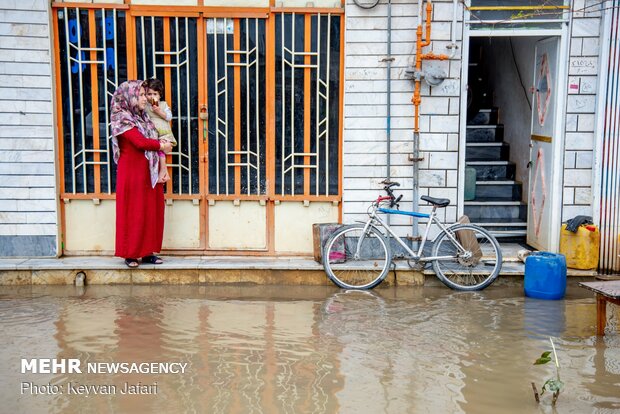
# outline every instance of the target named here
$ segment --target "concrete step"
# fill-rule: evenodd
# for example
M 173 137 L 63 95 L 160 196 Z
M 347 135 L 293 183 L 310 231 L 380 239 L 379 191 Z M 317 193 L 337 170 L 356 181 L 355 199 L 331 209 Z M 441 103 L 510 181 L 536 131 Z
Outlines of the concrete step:
M 504 126 L 500 124 L 498 125 L 468 125 L 466 129 L 466 142 L 502 142 L 504 135 Z
M 512 219 L 508 220 L 492 222 L 476 222 L 475 224 L 479 225 L 483 227 L 493 234 L 496 237 L 518 237 L 525 236 L 527 232 L 527 222 L 516 219 Z
M 503 142 L 468 142 L 466 145 L 466 161 L 486 161 L 509 160 L 510 150 L 509 145 Z
M 495 197 L 507 200 L 521 200 L 522 196 L 522 184 L 513 180 L 508 180 L 504 181 L 476 181 L 476 197 L 484 198 Z
M 527 216 L 527 205 L 519 201 L 489 200 L 477 200 L 464 202 L 464 213 L 471 219 L 469 220 L 476 223 L 489 222 L 497 222 L 498 219 L 511 219 L 521 221 L 525 221 Z
M 469 119 L 468 125 L 492 125 L 497 124 L 498 120 L 498 108 L 493 108 L 489 109 L 480 109 L 478 113 L 470 120 Z
M 466 161 L 466 165 L 476 169 L 476 180 L 479 181 L 502 180 L 512 180 L 515 178 L 516 166 L 513 162 L 507 161 Z

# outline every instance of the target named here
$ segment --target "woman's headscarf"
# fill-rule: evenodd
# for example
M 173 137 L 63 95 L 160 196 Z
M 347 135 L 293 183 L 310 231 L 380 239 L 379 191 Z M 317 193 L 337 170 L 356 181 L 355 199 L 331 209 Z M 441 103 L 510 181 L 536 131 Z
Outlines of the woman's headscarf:
M 122 83 L 115 91 L 111 101 L 111 121 L 113 158 L 117 164 L 120 156 L 120 149 L 118 143 L 118 136 L 127 131 L 135 127 L 147 138 L 154 139 L 158 139 L 158 134 L 154 125 L 144 110 L 140 110 L 138 104 L 141 86 L 142 88 L 145 81 L 137 80 L 130 80 Z M 145 151 L 145 156 L 148 160 L 152 186 L 155 187 L 158 177 L 158 173 L 159 159 L 157 151 Z

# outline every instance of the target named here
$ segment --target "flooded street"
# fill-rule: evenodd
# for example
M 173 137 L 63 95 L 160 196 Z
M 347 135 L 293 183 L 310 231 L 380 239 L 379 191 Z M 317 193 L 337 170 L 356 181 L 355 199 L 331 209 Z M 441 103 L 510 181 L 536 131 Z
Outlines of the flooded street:
M 71 286 L 0 287 L 0 402 L 2 412 L 57 413 L 122 412 L 253 413 L 532 413 L 553 412 L 549 393 L 544 394 L 540 406 L 534 401 L 531 382 L 541 389 L 544 382 L 555 375 L 554 365 L 532 366 L 541 353 L 552 349 L 548 337 L 553 337 L 559 358 L 561 380 L 566 384 L 555 411 L 562 413 L 620 413 L 620 340 L 617 308 L 608 309 L 613 330 L 604 337 L 595 337 L 595 302 L 593 293 L 571 285 L 563 301 L 546 301 L 524 298 L 521 286 L 493 286 L 480 293 L 459 293 L 440 286 L 387 288 L 366 292 L 343 292 L 332 287 L 248 286 L 91 286 L 81 289 Z M 77 360 L 81 372 L 32 373 L 32 365 L 22 374 L 22 361 L 40 358 Z

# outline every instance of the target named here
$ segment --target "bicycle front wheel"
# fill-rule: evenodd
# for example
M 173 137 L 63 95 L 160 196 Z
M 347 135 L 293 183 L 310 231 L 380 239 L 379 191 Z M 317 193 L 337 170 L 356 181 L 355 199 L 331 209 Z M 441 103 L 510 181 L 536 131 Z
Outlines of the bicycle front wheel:
M 456 290 L 467 291 L 482 290 L 491 284 L 498 277 L 502 264 L 502 257 L 501 250 L 497 241 L 488 231 L 475 225 L 465 224 L 450 227 L 438 236 L 433 247 L 432 256 L 438 258 L 433 261 L 433 267 L 438 278 L 447 286 Z
M 370 289 L 381 283 L 388 273 L 391 260 L 391 253 L 388 242 L 380 231 L 371 227 L 364 231 L 364 225 L 350 225 L 342 228 L 336 232 L 328 239 L 323 252 L 323 263 L 325 271 L 330 279 L 338 286 L 344 289 Z

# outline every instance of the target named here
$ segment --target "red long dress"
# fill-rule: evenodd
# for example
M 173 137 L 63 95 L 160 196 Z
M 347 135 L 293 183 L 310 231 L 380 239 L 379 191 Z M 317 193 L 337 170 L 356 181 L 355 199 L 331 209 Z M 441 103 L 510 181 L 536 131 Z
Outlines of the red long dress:
M 162 246 L 165 204 L 162 184 L 158 184 L 152 189 L 148 162 L 143 151 L 148 150 L 157 151 L 160 147 L 159 141 L 145 138 L 135 127 L 118 136 L 118 142 L 120 150 L 120 157 L 118 162 L 116 192 L 116 248 L 115 255 L 124 258 L 140 258 L 160 251 Z

